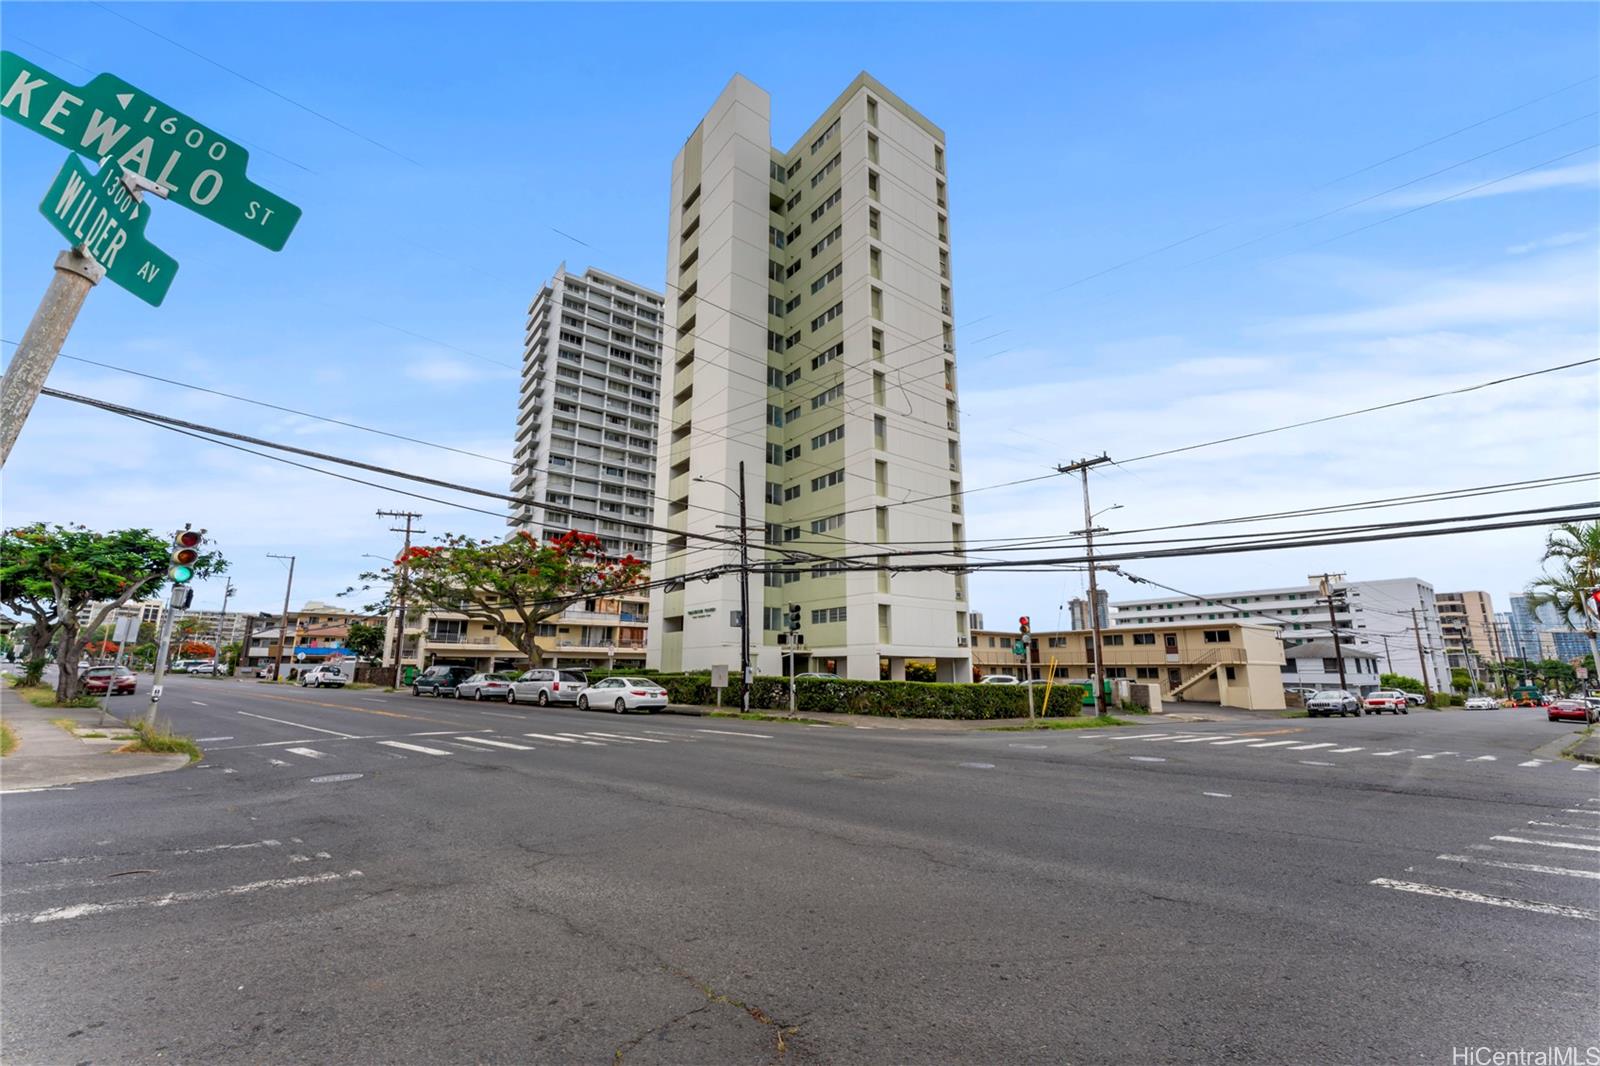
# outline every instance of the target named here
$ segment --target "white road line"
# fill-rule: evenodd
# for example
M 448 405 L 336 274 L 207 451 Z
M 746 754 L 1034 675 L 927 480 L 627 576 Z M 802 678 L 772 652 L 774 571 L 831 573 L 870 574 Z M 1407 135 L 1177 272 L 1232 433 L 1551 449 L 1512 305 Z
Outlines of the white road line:
M 454 754 L 444 749 L 439 749 L 397 741 L 387 740 L 377 742 L 382 745 L 426 754 L 441 756 Z
M 607 733 L 595 732 L 590 732 L 588 735 L 596 737 L 618 739 L 661 744 L 669 743 L 668 741 L 653 738 L 624 735 L 615 735 Z
M 1319 743 L 1304 744 L 1293 746 L 1289 750 L 1295 751 L 1302 751 L 1313 750 L 1323 748 L 1330 748 L 1335 746 L 1335 742 L 1323 742 Z
M 1600 845 L 1596 845 L 1564 841 L 1542 840 L 1519 837 L 1505 836 L 1491 836 L 1492 840 L 1500 842 L 1543 846 L 1593 852 L 1600 852 Z
M 220 737 L 197 738 L 196 743 L 204 743 L 217 742 L 235 739 L 231 736 L 218 736 Z
M 1194 734 L 1182 733 L 1177 733 L 1173 734 L 1161 734 L 1131 737 L 1130 740 L 1137 741 L 1174 741 L 1181 742 L 1181 738 L 1191 738 L 1196 736 Z M 1196 739 L 1206 739 L 1203 736 Z
M 1217 798 L 1232 798 L 1231 794 L 1225 793 L 1207 791 L 1202 793 L 1205 796 Z
M 1271 748 L 1295 744 L 1298 742 L 1290 739 L 1285 741 L 1275 741 L 1251 744 L 1251 748 Z
M 488 747 L 483 747 L 468 743 L 463 743 L 453 740 L 444 742 L 460 749 L 478 753 L 493 753 L 493 749 Z
M 55 908 L 31 914 L 12 913 L 0 918 L 0 924 L 28 923 L 32 924 L 95 916 L 146 907 L 164 907 L 174 904 L 249 894 L 262 890 L 289 888 L 362 877 L 361 870 L 352 870 L 346 873 L 329 872 L 298 877 L 272 879 L 224 888 L 170 893 L 159 896 L 126 899 L 102 903 L 84 903 Z
M 586 737 L 601 738 L 607 742 L 628 743 L 633 742 L 626 738 L 611 736 L 602 733 L 594 732 L 590 732 L 581 735 Z M 573 736 L 579 734 L 569 734 Z
M 1581 763 L 1574 767 L 1574 771 L 1585 772 L 1590 772 L 1600 770 L 1600 767 L 1593 764 Z
M 495 747 L 522 751 L 535 750 L 533 746 L 519 744 L 506 741 L 477 737 L 462 736 L 456 739 L 461 740 L 469 740 L 475 743 L 489 745 Z
M 688 736 L 681 731 L 666 731 L 641 728 L 641 732 L 649 733 L 658 736 L 668 736 L 689 742 L 693 742 L 694 738 Z
M 1255 742 L 1258 738 L 1252 737 L 1241 738 L 1217 741 L 1213 741 L 1214 746 L 1222 746 L 1242 744 Z
M 1548 903 L 1485 895 L 1468 891 L 1378 877 L 1368 883 L 1375 886 L 1430 896 L 1491 905 L 1552 915 L 1595 921 L 1600 921 L 1600 911 Z
M 191 700 L 191 704 L 198 706 L 207 707 L 208 704 L 198 701 Z
M 1333 766 L 1337 764 L 1326 761 L 1309 760 L 1299 760 L 1301 764 L 1317 766 Z
M 1329 752 L 1331 754 L 1337 754 L 1350 753 L 1364 750 L 1364 748 L 1359 746 L 1354 747 L 1348 747 L 1336 748 Z
M 562 736 L 537 733 L 527 733 L 523 735 L 528 737 L 572 744 L 580 743 L 580 741 L 573 738 Z
M 1376 756 L 1382 757 L 1391 756 L 1407 753 L 1414 749 L 1397 749 L 1395 750 L 1378 752 L 1372 753 Z
M 282 767 L 291 765 L 289 762 L 273 758 L 269 758 L 269 763 L 273 765 Z
M 1175 743 L 1195 743 L 1211 741 L 1213 737 L 1207 736 L 1199 736 L 1180 739 L 1176 740 Z
M 325 758 L 326 753 L 313 749 L 305 747 L 291 747 L 284 750 L 308 758 L 318 759 Z
M 1600 817 L 1600 810 L 1585 808 L 1569 808 L 1567 809 L 1562 809 L 1562 813 L 1592 814 Z
M 416 732 L 403 735 L 414 737 L 421 736 L 442 736 L 459 735 L 459 730 L 448 730 L 444 731 Z M 478 730 L 470 730 L 467 732 L 492 732 L 492 730 L 484 729 Z
M 1532 759 L 1518 764 L 1519 767 L 1536 767 L 1549 761 L 1550 760 L 1536 759 Z
M 1599 827 L 1592 825 L 1538 821 L 1529 821 L 1527 825 L 1555 828 L 1586 830 L 1592 833 Z M 1582 839 L 1600 839 L 1600 836 L 1589 836 Z
M 72 786 L 47 786 L 42 787 L 0 790 L 0 795 L 20 794 L 37 792 L 60 791 L 71 791 L 76 789 Z
M 1146 734 L 1142 735 L 1136 734 L 1108 734 L 1114 739 L 1141 740 L 1152 740 L 1182 736 L 1187 734 L 1171 733 L 1159 733 L 1157 734 Z
M 1468 761 L 1497 761 L 1496 757 L 1490 755 L 1486 755 L 1473 758 Z
M 560 734 L 561 737 L 569 739 L 581 744 L 593 746 L 606 746 L 607 742 L 591 739 L 587 739 L 585 734 Z
M 771 735 L 758 734 L 746 732 L 724 730 L 703 728 L 697 728 L 695 732 L 746 737 L 762 739 L 772 739 Z
M 221 844 L 168 851 L 167 854 L 198 854 L 218 851 L 251 849 L 258 847 L 265 847 L 274 848 L 280 846 L 281 842 L 275 839 L 266 839 L 258 841 L 234 844 Z
M 1600 880 L 1600 871 L 1590 870 L 1579 870 L 1533 864 L 1509 862 L 1465 856 L 1447 855 L 1438 855 L 1437 859 L 1446 861 L 1467 862 L 1499 868 L 1537 873 L 1580 877 L 1589 879 Z
M 1133 761 L 1154 762 L 1158 763 L 1167 761 L 1165 758 L 1145 756 L 1129 756 L 1130 760 Z
M 527 721 L 527 715 L 510 714 L 500 712 L 484 711 L 482 713 L 488 716 L 492 716 L 508 718 L 521 721 Z
M 1419 755 L 1414 758 L 1421 760 L 1429 760 L 1444 756 L 1456 755 L 1460 753 L 1449 751 L 1442 751 L 1424 755 Z
M 317 732 L 336 736 L 346 739 L 357 739 L 358 736 L 337 731 L 269 717 L 249 712 L 237 711 L 238 714 L 259 719 L 292 726 Z

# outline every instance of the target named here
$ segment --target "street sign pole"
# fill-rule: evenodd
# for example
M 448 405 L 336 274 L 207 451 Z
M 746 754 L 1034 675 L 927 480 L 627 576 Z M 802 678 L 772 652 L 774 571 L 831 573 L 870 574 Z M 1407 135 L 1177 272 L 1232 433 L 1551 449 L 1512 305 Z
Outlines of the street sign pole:
M 104 276 L 104 270 L 78 246 L 57 256 L 53 278 L 19 344 L 0 384 L 0 468 L 4 465 L 43 386 L 90 289 Z

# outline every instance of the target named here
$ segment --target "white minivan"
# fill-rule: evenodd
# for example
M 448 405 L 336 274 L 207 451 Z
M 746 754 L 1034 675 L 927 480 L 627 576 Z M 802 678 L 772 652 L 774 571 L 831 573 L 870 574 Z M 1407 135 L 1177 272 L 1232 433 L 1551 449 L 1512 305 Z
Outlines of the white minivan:
M 300 674 L 298 683 L 303 687 L 323 687 L 327 686 L 342 687 L 352 679 L 351 668 L 335 664 L 324 664 L 312 668 Z

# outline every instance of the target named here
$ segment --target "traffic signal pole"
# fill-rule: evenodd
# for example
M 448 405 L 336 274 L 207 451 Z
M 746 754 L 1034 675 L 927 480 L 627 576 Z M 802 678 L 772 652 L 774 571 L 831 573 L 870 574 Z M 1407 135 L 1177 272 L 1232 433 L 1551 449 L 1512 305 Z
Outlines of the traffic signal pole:
M 106 272 L 78 246 L 59 254 L 54 265 L 55 273 L 9 364 L 0 387 L 0 468 L 4 465 L 56 360 L 89 291 Z
M 268 553 L 268 557 L 280 559 L 288 559 L 289 564 L 284 601 L 280 625 L 280 632 L 274 664 L 272 681 L 280 680 L 284 643 L 287 638 L 289 608 L 294 568 L 296 557 L 292 555 L 285 556 Z
M 163 679 L 168 660 L 170 640 L 177 608 L 178 590 L 180 586 L 174 585 L 170 591 L 168 603 L 161 622 L 150 699 L 145 716 L 145 721 L 152 726 L 155 722 L 157 707 L 162 694 Z

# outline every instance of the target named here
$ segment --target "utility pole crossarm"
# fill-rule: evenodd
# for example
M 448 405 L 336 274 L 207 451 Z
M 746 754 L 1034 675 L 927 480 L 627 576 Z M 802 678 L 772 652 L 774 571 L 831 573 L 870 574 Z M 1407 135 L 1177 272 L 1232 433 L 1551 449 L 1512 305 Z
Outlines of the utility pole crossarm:
M 1091 677 L 1094 688 L 1094 706 L 1097 718 L 1105 714 L 1102 660 L 1102 636 L 1093 548 L 1093 521 L 1088 482 L 1088 472 L 1091 467 L 1112 462 L 1106 452 L 1097 457 L 1083 459 L 1078 462 L 1055 468 L 1061 474 L 1079 473 L 1082 480 L 1085 546 L 1085 554 L 1088 573 L 1089 611 L 1091 617 L 1092 645 L 1090 661 Z
M 398 566 L 397 583 L 397 607 L 396 632 L 394 646 L 394 671 L 392 681 L 393 687 L 399 688 L 401 683 L 404 630 L 405 624 L 408 588 L 407 574 L 412 536 L 427 531 L 413 529 L 413 520 L 422 517 L 421 513 L 411 512 L 390 511 L 379 509 L 376 516 L 403 519 L 404 527 L 391 527 L 391 531 L 404 533 L 404 545 Z

